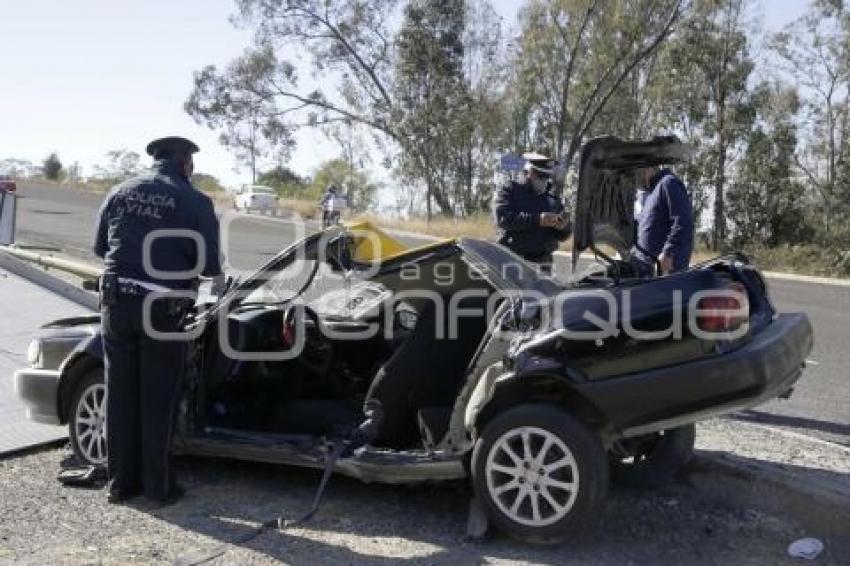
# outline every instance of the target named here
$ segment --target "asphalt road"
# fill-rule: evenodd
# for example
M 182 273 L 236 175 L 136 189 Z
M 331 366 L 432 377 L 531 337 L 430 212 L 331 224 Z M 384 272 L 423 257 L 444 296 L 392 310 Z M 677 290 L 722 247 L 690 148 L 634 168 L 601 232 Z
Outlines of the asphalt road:
M 794 395 L 790 400 L 777 400 L 735 416 L 738 418 L 786 428 L 850 446 L 850 341 L 847 336 L 850 325 L 850 288 L 776 279 L 769 279 L 772 299 L 779 310 L 786 312 L 805 312 L 810 316 L 815 330 L 815 348 L 810 358 L 812 362 L 797 385 Z M 90 260 L 94 259 L 90 249 L 94 223 L 103 195 L 55 187 L 28 187 L 21 189 L 18 214 L 18 240 L 23 243 L 55 248 L 71 255 Z M 240 270 L 250 270 L 264 262 L 298 237 L 300 231 L 291 222 L 239 215 L 231 222 L 223 248 L 233 268 Z M 560 274 L 570 273 L 565 259 L 559 258 L 556 268 Z M 400 237 L 413 243 L 420 238 Z

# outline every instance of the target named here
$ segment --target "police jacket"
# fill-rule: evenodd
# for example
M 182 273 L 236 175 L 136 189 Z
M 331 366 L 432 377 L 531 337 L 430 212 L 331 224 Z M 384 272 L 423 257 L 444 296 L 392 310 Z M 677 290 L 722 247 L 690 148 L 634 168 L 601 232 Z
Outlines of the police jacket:
M 150 172 L 129 180 L 113 188 L 100 209 L 94 241 L 94 253 L 104 259 L 105 273 L 152 283 L 175 289 L 188 289 L 194 280 L 185 273 L 199 267 L 199 275 L 214 276 L 221 274 L 219 227 L 211 199 L 193 187 L 180 169 L 179 164 L 169 160 L 156 161 Z M 150 271 L 145 268 L 143 255 L 145 238 L 150 236 Z M 186 230 L 183 236 L 162 232 L 160 237 L 154 233 L 159 230 Z M 183 271 L 184 275 L 176 278 L 167 274 Z
M 563 230 L 540 226 L 540 215 L 544 212 L 559 214 L 564 212 L 563 201 L 548 191 L 538 195 L 529 182 L 521 183 L 510 181 L 496 193 L 493 205 L 493 210 L 496 224 L 499 229 L 499 243 L 525 258 L 539 258 L 549 255 L 557 249 L 558 245 L 570 235 L 569 226 Z
M 673 270 L 678 271 L 688 267 L 693 249 L 693 236 L 694 226 L 691 200 L 682 182 L 669 169 L 662 169 L 650 179 L 650 191 L 646 196 L 638 220 L 637 249 L 635 255 L 649 265 L 653 265 L 656 258 L 662 254 L 673 259 Z

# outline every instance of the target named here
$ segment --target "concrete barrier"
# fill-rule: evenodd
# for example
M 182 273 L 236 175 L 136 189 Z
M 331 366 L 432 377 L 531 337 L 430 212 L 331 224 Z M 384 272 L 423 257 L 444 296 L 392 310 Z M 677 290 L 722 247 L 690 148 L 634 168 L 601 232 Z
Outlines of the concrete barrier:
M 43 267 L 55 269 L 70 273 L 86 280 L 96 280 L 102 273 L 102 268 L 96 267 L 90 264 L 45 254 L 41 254 L 14 246 L 0 246 L 0 251 L 12 257 L 34 263 Z
M 12 273 L 28 280 L 73 302 L 93 311 L 97 311 L 99 307 L 99 302 L 97 294 L 85 290 L 62 278 L 37 267 L 11 254 L 5 249 L 0 249 L 0 267 Z M 96 268 L 89 268 L 94 272 Z
M 5 245 L 13 244 L 15 240 L 16 222 L 16 213 L 17 199 L 20 198 L 16 193 L 8 192 L 4 190 L 0 190 L 0 244 Z

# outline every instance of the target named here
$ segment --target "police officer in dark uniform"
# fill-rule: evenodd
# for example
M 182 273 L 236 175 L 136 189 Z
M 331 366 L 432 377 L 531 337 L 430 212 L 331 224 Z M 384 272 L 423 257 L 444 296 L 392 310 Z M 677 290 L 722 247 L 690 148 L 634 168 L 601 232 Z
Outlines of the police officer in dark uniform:
M 192 141 L 178 137 L 168 137 L 152 141 L 145 150 L 156 160 L 151 171 L 116 186 L 102 204 L 96 229 L 94 252 L 104 259 L 105 269 L 101 282 L 102 327 L 107 391 L 107 421 L 109 501 L 119 502 L 142 493 L 148 498 L 166 503 L 179 499 L 180 492 L 170 467 L 170 441 L 186 358 L 186 342 L 178 339 L 161 339 L 150 331 L 179 333 L 180 320 L 191 302 L 184 295 L 192 289 L 197 275 L 219 277 L 222 271 L 219 253 L 219 228 L 211 199 L 193 187 L 189 180 L 193 170 L 193 155 L 199 149 Z M 145 297 L 153 292 L 165 293 L 183 290 L 184 298 L 153 296 L 149 306 L 149 327 L 145 322 Z M 149 254 L 145 254 L 146 237 L 149 245 Z M 184 234 L 175 234 L 173 230 L 185 230 Z
M 551 273 L 553 254 L 560 242 L 568 238 L 571 232 L 569 223 L 562 200 L 554 193 L 552 183 L 554 164 L 552 159 L 537 153 L 527 153 L 522 156 L 526 159 L 524 182 L 510 181 L 499 190 L 495 196 L 493 208 L 496 223 L 499 229 L 499 242 L 527 260 L 540 265 L 542 272 Z
M 635 245 L 631 253 L 632 262 L 642 276 L 649 277 L 657 270 L 659 276 L 669 274 L 686 269 L 689 265 L 693 247 L 693 214 L 691 200 L 686 188 L 682 181 L 668 169 L 655 166 L 641 169 L 638 173 L 643 182 L 642 192 L 641 209 L 637 217 L 637 231 Z

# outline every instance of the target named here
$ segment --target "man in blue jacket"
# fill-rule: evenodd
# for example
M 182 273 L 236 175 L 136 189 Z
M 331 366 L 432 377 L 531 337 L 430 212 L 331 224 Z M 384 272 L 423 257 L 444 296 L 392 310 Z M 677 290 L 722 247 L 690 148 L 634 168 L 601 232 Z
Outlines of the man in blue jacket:
M 638 217 L 637 240 L 633 255 L 645 276 L 652 273 L 657 261 L 660 266 L 662 276 L 688 268 L 693 248 L 693 215 L 691 201 L 684 184 L 667 168 L 651 167 L 640 171 L 647 193 Z
M 496 224 L 499 229 L 498 242 L 527 260 L 540 265 L 543 272 L 551 272 L 553 253 L 561 242 L 571 234 L 570 225 L 562 200 L 553 192 L 551 180 L 555 162 L 546 156 L 535 153 L 528 153 L 522 156 L 526 159 L 525 171 L 526 175 L 524 182 L 510 181 L 497 192 L 494 199 L 493 208 Z
M 219 254 L 219 227 L 211 199 L 193 187 L 189 179 L 193 170 L 193 155 L 199 147 L 185 138 L 171 137 L 155 140 L 148 145 L 146 152 L 156 160 L 150 172 L 124 182 L 113 189 L 102 205 L 95 232 L 94 253 L 104 259 L 104 273 L 101 279 L 102 330 L 107 397 L 107 426 L 109 502 L 120 502 L 141 493 L 151 499 L 169 503 L 180 495 L 170 465 L 170 443 L 173 423 L 180 393 L 186 354 L 186 341 L 158 337 L 153 332 L 177 334 L 188 302 L 172 292 L 189 290 L 198 274 L 217 278 L 222 272 Z M 149 305 L 145 298 L 152 293 L 167 294 L 153 297 Z

